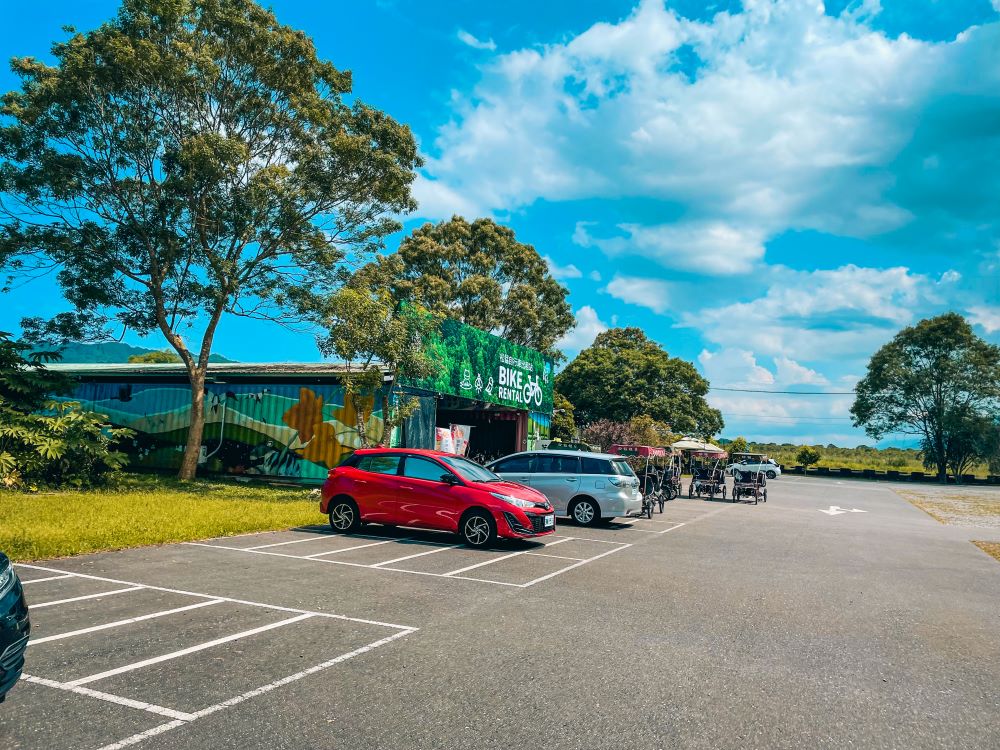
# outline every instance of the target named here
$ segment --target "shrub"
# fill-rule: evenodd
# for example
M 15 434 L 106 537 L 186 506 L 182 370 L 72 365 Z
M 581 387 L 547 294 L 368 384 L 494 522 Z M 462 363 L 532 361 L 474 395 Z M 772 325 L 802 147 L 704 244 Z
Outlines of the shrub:
M 808 467 L 818 462 L 821 457 L 819 451 L 808 446 L 803 446 L 796 455 L 796 460 L 801 466 Z
M 101 415 L 82 409 L 77 402 L 51 401 L 45 404 L 45 411 L 40 413 L 24 413 L 16 410 L 0 398 L 0 486 L 15 489 L 41 484 L 59 487 L 88 487 L 103 483 L 128 462 L 125 454 L 114 449 L 116 443 L 134 434 L 131 430 L 108 427 Z

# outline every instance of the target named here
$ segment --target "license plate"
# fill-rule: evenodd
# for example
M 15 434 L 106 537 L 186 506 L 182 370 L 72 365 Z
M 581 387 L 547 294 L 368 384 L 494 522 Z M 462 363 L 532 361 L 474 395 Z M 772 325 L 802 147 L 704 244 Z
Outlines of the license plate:
M 544 516 L 543 527 L 554 527 L 554 515 L 546 515 Z

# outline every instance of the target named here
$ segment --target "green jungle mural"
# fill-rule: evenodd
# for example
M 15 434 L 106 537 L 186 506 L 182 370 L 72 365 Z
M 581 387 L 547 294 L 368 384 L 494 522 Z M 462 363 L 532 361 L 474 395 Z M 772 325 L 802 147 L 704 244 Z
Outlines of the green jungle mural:
M 247 384 L 224 384 L 206 385 L 206 422 L 201 466 L 209 472 L 280 477 L 308 480 L 324 480 L 328 470 L 359 446 L 354 408 L 344 402 L 344 389 L 339 385 Z M 122 448 L 130 453 L 132 467 L 155 469 L 173 469 L 179 466 L 189 424 L 190 390 L 185 383 L 117 383 L 93 382 L 80 384 L 66 400 L 79 401 L 85 407 L 106 415 L 112 424 L 136 430 L 136 437 Z M 380 425 L 382 412 L 376 411 L 370 419 L 372 429 Z M 433 411 L 419 420 L 431 422 L 432 433 Z

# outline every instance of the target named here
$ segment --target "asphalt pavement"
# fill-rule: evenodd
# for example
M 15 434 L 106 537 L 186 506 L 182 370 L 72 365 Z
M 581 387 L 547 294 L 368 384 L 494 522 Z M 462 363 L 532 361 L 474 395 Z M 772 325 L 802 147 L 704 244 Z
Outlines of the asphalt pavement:
M 366 527 L 364 536 L 332 536 L 318 513 L 316 527 L 87 556 L 20 566 L 35 628 L 23 679 L 0 708 L 0 749 L 12 749 L 370 748 L 951 748 L 1000 748 L 1000 564 L 970 543 L 973 538 L 1000 541 L 1000 532 L 943 526 L 881 484 L 785 477 L 769 483 L 769 503 L 756 505 L 682 498 L 668 503 L 662 515 L 588 529 L 560 522 L 556 535 L 535 543 L 509 542 L 487 553 L 463 548 L 447 535 Z

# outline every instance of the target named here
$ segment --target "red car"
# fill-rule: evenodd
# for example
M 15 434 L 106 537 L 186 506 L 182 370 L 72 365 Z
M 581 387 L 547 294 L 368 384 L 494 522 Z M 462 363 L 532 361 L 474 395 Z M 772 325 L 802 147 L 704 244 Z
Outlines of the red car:
M 378 448 L 357 450 L 341 465 L 331 470 L 323 487 L 320 510 L 329 516 L 331 526 L 336 532 L 349 533 L 357 530 L 365 522 L 457 532 L 472 547 L 486 547 L 498 538 L 529 538 L 553 533 L 555 525 L 553 509 L 544 495 L 528 487 L 504 480 L 478 464 L 466 458 L 430 450 Z

